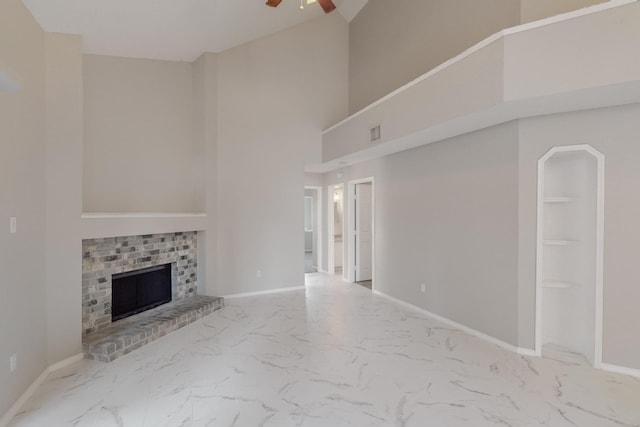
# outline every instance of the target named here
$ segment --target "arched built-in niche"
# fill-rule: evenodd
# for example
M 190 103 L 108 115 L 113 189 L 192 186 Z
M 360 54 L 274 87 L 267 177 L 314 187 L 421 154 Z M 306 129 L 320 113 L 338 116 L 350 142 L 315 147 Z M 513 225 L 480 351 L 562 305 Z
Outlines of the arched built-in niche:
M 604 155 L 588 145 L 555 146 L 538 161 L 538 202 L 536 296 L 536 354 L 543 356 L 545 344 L 554 344 L 572 352 L 583 355 L 592 366 L 599 368 L 602 362 L 603 247 L 604 213 Z

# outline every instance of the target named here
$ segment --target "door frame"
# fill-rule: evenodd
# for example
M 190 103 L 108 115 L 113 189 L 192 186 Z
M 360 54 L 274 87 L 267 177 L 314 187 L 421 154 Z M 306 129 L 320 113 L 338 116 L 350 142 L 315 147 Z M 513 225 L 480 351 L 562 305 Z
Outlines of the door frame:
M 316 239 L 317 243 L 315 248 L 313 249 L 317 251 L 317 265 L 315 266 L 318 272 L 325 272 L 322 268 L 323 262 L 323 242 L 324 238 L 323 227 L 323 186 L 304 186 L 304 190 L 314 190 L 317 195 L 316 205 L 315 220 L 314 224 L 317 230 L 317 234 Z M 303 239 L 304 237 L 304 230 L 303 232 Z
M 604 219 L 605 187 L 605 155 L 587 144 L 576 145 L 558 146 L 552 148 L 538 160 L 537 198 L 536 269 L 535 346 L 534 351 L 537 356 L 542 356 L 542 295 L 544 276 L 543 262 L 544 256 L 544 226 L 545 166 L 547 161 L 556 154 L 562 152 L 583 151 L 595 158 L 597 167 L 596 210 L 596 243 L 595 288 L 595 313 L 594 368 L 602 369 L 603 339 L 603 297 L 604 275 Z
M 342 188 L 343 208 L 342 232 L 343 238 L 343 278 L 345 277 L 346 271 L 344 267 L 346 265 L 344 248 L 345 244 L 346 230 L 345 212 L 346 200 L 345 187 L 344 182 L 327 186 L 327 265 L 327 272 L 332 275 L 335 274 L 335 246 L 334 231 L 335 233 L 334 224 L 335 220 L 334 209 L 333 191 L 338 187 Z
M 373 176 L 347 181 L 347 194 L 345 206 L 348 206 L 347 213 L 347 236 L 346 243 L 344 250 L 347 254 L 345 263 L 343 269 L 345 273 L 345 280 L 350 283 L 355 283 L 355 224 L 355 186 L 358 184 L 370 183 L 372 187 L 372 200 L 371 204 L 372 226 L 372 291 L 376 285 L 375 276 L 376 272 L 375 263 L 376 253 L 375 244 L 376 240 L 375 219 L 375 180 Z

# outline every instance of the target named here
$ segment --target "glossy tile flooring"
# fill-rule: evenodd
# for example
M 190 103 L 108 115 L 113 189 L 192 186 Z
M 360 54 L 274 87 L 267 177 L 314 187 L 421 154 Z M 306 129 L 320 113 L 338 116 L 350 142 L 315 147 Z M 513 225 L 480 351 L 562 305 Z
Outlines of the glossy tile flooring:
M 13 421 L 11 426 L 332 426 L 562 426 L 599 427 L 640 425 L 640 379 L 593 370 L 566 356 L 559 360 L 522 357 L 437 322 L 379 296 L 358 285 L 345 284 L 339 279 L 320 274 L 307 275 L 307 290 L 240 299 L 226 299 L 226 307 L 109 364 L 86 360 L 51 375 Z

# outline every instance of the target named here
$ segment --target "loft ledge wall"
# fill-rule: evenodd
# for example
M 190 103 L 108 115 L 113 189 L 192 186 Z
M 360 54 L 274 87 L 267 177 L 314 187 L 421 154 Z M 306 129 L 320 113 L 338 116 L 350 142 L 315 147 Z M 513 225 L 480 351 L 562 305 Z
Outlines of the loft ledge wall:
M 323 133 L 323 161 L 328 169 L 336 167 L 340 161 L 352 162 L 368 154 L 369 158 L 426 143 L 526 116 L 598 107 L 596 99 L 584 100 L 581 92 L 637 82 L 640 71 L 640 64 L 635 58 L 640 35 L 640 8 L 636 1 L 625 0 L 603 4 L 580 11 L 503 31 L 492 36 L 328 129 Z M 620 89 L 614 95 L 608 94 L 607 105 L 615 105 L 617 96 L 622 104 L 631 102 L 627 91 Z M 382 140 L 374 145 L 369 142 L 369 128 L 381 124 Z M 431 135 L 420 142 L 406 142 L 420 132 Z

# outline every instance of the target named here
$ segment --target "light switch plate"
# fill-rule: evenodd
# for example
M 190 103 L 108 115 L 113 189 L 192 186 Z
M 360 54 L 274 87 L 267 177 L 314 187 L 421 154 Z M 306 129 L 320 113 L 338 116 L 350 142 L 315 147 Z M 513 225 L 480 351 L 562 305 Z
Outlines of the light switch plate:
M 17 231 L 17 221 L 16 217 L 11 217 L 10 220 L 10 233 L 16 233 Z

